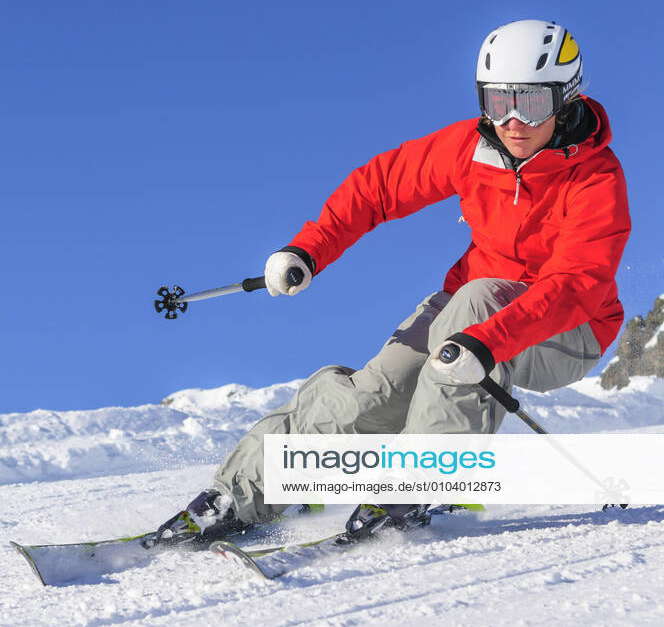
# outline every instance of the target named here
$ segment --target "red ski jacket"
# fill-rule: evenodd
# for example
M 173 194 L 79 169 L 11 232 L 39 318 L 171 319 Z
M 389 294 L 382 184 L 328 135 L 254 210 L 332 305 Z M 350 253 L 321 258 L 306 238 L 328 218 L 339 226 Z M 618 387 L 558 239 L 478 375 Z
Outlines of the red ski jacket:
M 472 232 L 470 247 L 449 271 L 444 282 L 444 290 L 452 294 L 468 281 L 480 278 L 502 278 L 526 283 L 530 289 L 484 322 L 460 330 L 482 341 L 491 351 L 496 362 L 504 361 L 552 336 L 589 322 L 603 353 L 616 337 L 624 316 L 614 277 L 630 230 L 626 185 L 620 163 L 608 146 L 612 136 L 606 112 L 598 102 L 583 97 L 598 121 L 595 131 L 582 143 L 563 149 L 543 149 L 514 169 L 504 163 L 501 153 L 477 132 L 478 118 L 464 120 L 379 155 L 351 173 L 327 201 L 317 222 L 307 222 L 290 244 L 309 252 L 319 273 L 362 236 L 383 221 L 404 217 L 456 193 L 460 198 L 461 210 Z

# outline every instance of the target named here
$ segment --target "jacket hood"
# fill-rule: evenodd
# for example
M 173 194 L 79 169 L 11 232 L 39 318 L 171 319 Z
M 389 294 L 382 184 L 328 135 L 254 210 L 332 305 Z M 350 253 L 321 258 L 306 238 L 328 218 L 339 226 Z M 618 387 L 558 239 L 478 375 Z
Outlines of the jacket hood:
M 595 129 L 587 139 L 582 144 L 589 144 L 587 148 L 593 148 L 593 153 L 602 150 L 608 146 L 612 139 L 612 133 L 609 122 L 608 115 L 600 103 L 583 94 L 581 98 L 595 116 L 597 120 L 597 125 Z

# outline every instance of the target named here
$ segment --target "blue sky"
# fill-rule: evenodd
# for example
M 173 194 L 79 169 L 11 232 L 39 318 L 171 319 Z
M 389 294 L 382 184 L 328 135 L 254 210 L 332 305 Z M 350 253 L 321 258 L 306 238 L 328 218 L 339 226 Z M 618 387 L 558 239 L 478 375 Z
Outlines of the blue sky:
M 626 171 L 635 229 L 618 277 L 627 316 L 646 312 L 664 288 L 664 268 L 661 176 L 662 16 L 658 4 L 605 2 L 359 2 L 85 1 L 53 2 L 0 2 L 1 126 L 0 173 L 3 359 L 0 374 L 0 412 L 36 409 L 76 409 L 155 402 L 176 389 L 237 383 L 260 386 L 304 376 L 331 362 L 360 368 L 423 297 L 439 288 L 444 274 L 468 245 L 468 229 L 457 223 L 458 201 L 454 198 L 374 230 L 321 275 L 299 297 L 271 299 L 265 292 L 239 294 L 195 304 L 176 322 L 159 318 L 151 306 L 159 285 L 179 283 L 190 293 L 261 275 L 267 255 L 289 242 L 305 220 L 317 217 L 323 202 L 348 173 L 376 154 L 460 119 L 478 115 L 473 72 L 480 43 L 490 28 L 519 18 L 551 19 L 568 27 L 582 47 L 589 94 L 603 102 L 613 122 L 614 148 Z

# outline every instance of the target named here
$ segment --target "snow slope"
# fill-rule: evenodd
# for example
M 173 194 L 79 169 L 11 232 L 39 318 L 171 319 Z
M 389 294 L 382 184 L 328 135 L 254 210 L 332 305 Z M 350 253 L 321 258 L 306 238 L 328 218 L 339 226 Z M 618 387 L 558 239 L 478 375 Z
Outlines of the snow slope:
M 280 406 L 291 397 L 301 382 L 295 381 L 256 390 L 233 384 L 210 390 L 184 390 L 166 397 L 161 404 L 127 408 L 116 407 L 85 411 L 37 411 L 0 415 L 0 484 L 137 472 L 218 462 L 248 428 L 270 410 Z
M 9 539 L 27 543 L 84 541 L 147 531 L 169 517 L 209 483 L 215 464 L 257 418 L 286 401 L 298 387 L 298 381 L 256 390 L 233 384 L 212 390 L 185 390 L 167 397 L 161 405 L 64 412 L 41 411 L 0 415 L 0 556 L 5 571 L 0 581 L 0 625 L 157 625 L 214 624 L 293 625 L 301 623 L 340 625 L 371 623 L 402 625 L 428 620 L 455 625 L 572 624 L 664 624 L 664 567 L 664 506 L 641 507 L 606 514 L 583 506 L 493 506 L 484 514 L 437 517 L 431 527 L 409 537 L 389 536 L 379 546 L 362 546 L 315 569 L 307 566 L 273 583 L 257 581 L 236 566 L 210 554 L 163 554 L 145 568 L 133 568 L 63 587 L 42 589 L 21 558 L 6 545 Z M 525 409 L 552 432 L 589 432 L 603 430 L 664 431 L 664 381 L 644 376 L 618 392 L 603 391 L 593 377 L 551 394 L 516 391 Z M 273 541 L 306 539 L 338 531 L 351 507 L 332 507 L 322 517 L 298 519 L 283 527 Z M 517 419 L 509 416 L 501 431 L 527 432 Z

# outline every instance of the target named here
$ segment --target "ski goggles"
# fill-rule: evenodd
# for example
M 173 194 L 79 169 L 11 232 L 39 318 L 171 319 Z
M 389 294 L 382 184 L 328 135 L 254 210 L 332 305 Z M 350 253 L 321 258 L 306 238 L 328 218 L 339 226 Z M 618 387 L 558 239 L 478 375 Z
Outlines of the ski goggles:
M 494 83 L 477 83 L 481 111 L 496 125 L 500 126 L 510 119 L 515 118 L 533 127 L 541 124 L 561 109 L 563 102 L 562 89 L 558 85 Z

